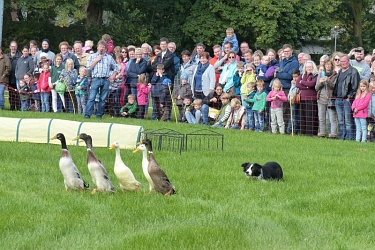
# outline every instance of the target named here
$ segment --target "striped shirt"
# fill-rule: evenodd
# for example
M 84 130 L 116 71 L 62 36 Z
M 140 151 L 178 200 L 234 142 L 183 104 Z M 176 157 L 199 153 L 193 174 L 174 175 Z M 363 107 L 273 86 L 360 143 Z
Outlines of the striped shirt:
M 95 64 L 94 68 L 91 70 L 91 74 L 93 78 L 100 78 L 104 77 L 108 78 L 110 76 L 115 72 L 118 73 L 118 69 L 117 65 L 112 56 L 106 53 L 105 53 L 103 57 L 99 62 Z M 95 61 L 98 56 L 99 58 L 99 53 L 95 53 L 90 55 L 87 61 L 86 66 L 89 71 L 90 69 L 90 64 L 94 61 Z

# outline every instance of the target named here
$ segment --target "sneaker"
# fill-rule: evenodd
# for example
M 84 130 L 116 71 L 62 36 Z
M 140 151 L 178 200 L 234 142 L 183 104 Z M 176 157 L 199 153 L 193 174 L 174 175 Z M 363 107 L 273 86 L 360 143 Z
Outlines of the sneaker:
M 329 134 L 329 138 L 333 139 L 337 139 L 338 138 L 336 134 Z
M 326 137 L 326 134 L 320 133 L 319 132 L 317 136 L 322 138 Z

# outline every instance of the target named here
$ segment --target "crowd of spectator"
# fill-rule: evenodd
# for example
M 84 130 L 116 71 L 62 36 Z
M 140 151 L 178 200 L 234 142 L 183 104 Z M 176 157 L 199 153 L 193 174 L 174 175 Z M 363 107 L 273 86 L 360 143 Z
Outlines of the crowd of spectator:
M 8 88 L 10 110 L 77 113 L 89 119 L 93 113 L 99 120 L 105 113 L 115 117 L 143 119 L 147 117 L 148 110 L 152 110 L 151 119 L 170 122 L 173 116 L 178 122 L 208 125 L 220 128 L 250 130 L 259 132 L 268 131 L 275 134 L 300 134 L 365 142 L 372 127 L 375 110 L 375 56 L 365 54 L 362 47 L 353 49 L 347 54 L 336 52 L 331 55 L 323 55 L 318 63 L 314 62 L 309 54 L 302 52 L 295 56 L 291 44 L 284 44 L 279 50 L 269 49 L 264 52 L 260 50 L 252 51 L 247 42 L 239 43 L 233 29 L 228 27 L 223 43 L 212 47 L 213 55 L 208 54 L 204 43 L 197 43 L 193 51 L 183 50 L 180 55 L 176 55 L 176 44 L 163 37 L 157 45 L 152 46 L 147 43 L 136 46 L 115 46 L 109 34 L 104 34 L 94 50 L 94 43 L 88 39 L 85 43 L 76 40 L 71 47 L 65 40 L 59 44 L 59 52 L 55 53 L 49 49 L 49 40 L 43 38 L 40 49 L 37 42 L 33 40 L 19 51 L 17 41 L 12 41 L 9 46 L 10 52 L 5 55 L 0 48 L 0 109 L 4 108 L 4 91 Z

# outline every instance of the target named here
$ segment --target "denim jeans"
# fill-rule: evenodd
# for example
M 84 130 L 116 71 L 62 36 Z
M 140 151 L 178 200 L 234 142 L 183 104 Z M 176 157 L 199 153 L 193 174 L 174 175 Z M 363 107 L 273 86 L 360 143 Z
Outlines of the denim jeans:
M 366 142 L 367 138 L 367 125 L 366 118 L 354 118 L 355 122 L 356 130 L 356 141 L 359 142 Z
M 50 110 L 50 106 L 49 102 L 50 92 L 42 92 L 40 93 L 41 101 L 41 112 L 49 112 Z
M 29 109 L 29 100 L 21 100 L 21 111 L 28 111 Z
M 337 113 L 338 121 L 338 138 L 341 139 L 351 140 L 355 138 L 355 132 L 353 119 L 353 115 L 351 109 L 351 105 L 350 101 L 345 100 L 341 99 L 336 99 L 335 101 L 335 105 Z
M 77 102 L 77 113 L 79 114 L 83 114 L 84 111 L 86 107 L 86 95 L 82 95 L 84 96 L 76 96 Z
M 95 114 L 99 119 L 103 116 L 106 98 L 107 98 L 109 90 L 109 82 L 106 78 L 104 79 L 96 78 L 92 78 L 92 81 L 88 99 L 87 102 L 86 108 L 84 114 L 86 118 L 89 118 L 92 114 L 95 102 L 96 94 L 100 91 L 98 107 L 95 113 Z
M 252 130 L 254 130 L 255 126 L 254 117 L 255 111 L 254 111 L 250 109 L 246 109 L 246 117 L 245 128 Z
M 0 85 L 0 109 L 4 108 L 4 104 L 5 102 L 4 97 L 5 85 L 1 84 Z
M 254 111 L 255 128 L 256 131 L 262 132 L 264 129 L 264 112 Z
M 201 112 L 200 110 L 196 110 L 194 115 L 189 111 L 186 112 L 185 115 L 188 122 L 192 124 L 199 124 L 201 121 Z
M 209 116 L 208 118 L 209 106 L 207 104 L 203 104 L 201 109 L 202 117 L 202 121 L 203 125 L 208 125 L 209 123 Z

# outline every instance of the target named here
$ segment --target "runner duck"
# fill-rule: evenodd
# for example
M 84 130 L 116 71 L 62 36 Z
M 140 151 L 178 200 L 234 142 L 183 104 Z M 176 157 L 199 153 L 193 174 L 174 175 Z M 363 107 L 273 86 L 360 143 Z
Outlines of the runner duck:
M 175 194 L 175 191 L 173 186 L 170 182 L 167 176 L 163 170 L 161 169 L 156 160 L 153 154 L 152 149 L 152 145 L 151 140 L 147 139 L 144 139 L 141 145 L 144 144 L 148 152 L 149 156 L 148 172 L 154 184 L 154 188 L 157 192 L 161 193 L 165 196 L 172 195 L 170 194 Z
M 67 148 L 66 144 L 66 140 L 64 134 L 60 133 L 59 133 L 50 139 L 54 140 L 56 139 L 60 140 L 62 148 L 62 153 L 59 162 L 59 167 L 62 174 L 64 178 L 65 190 L 67 191 L 70 189 L 79 190 L 83 190 L 88 188 L 90 186 L 86 183 L 85 183 L 80 174 Z
M 110 146 L 110 150 L 115 149 L 116 153 L 116 155 L 114 167 L 114 172 L 120 184 L 120 188 L 125 192 L 126 191 L 139 191 L 140 189 L 140 182 L 136 180 L 132 172 L 129 167 L 127 167 L 121 158 L 120 153 L 120 147 L 118 142 L 116 141 Z
M 147 180 L 149 184 L 149 190 L 150 192 L 154 191 L 154 184 L 148 172 L 148 169 L 149 163 L 147 149 L 145 145 L 145 144 L 140 143 L 137 148 L 137 149 L 134 150 L 133 153 L 138 153 L 136 152 L 142 151 L 143 155 L 142 160 L 142 168 L 144 175 Z
M 115 190 L 110 180 L 107 172 L 104 166 L 100 160 L 96 157 L 92 149 L 92 140 L 91 136 L 84 133 L 81 133 L 80 135 L 73 139 L 75 140 L 79 140 L 79 139 L 83 140 L 86 144 L 88 154 L 87 157 L 87 162 L 89 171 L 96 186 L 96 187 L 97 188 L 93 189 L 92 194 L 95 194 L 97 191 L 102 192 L 114 192 Z

